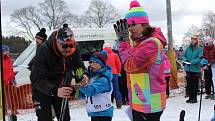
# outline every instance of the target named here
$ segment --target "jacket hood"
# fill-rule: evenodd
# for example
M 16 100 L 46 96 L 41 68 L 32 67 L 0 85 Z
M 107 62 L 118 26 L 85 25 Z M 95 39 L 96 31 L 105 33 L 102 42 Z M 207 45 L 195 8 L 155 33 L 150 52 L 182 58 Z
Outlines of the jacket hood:
M 102 49 L 105 50 L 109 53 L 113 53 L 112 49 L 110 47 L 106 47 Z
M 4 59 L 6 59 L 10 58 L 9 54 L 2 54 Z
M 92 72 L 92 76 L 100 74 L 107 76 L 107 77 L 112 79 L 112 75 L 113 77 L 112 72 L 112 68 L 111 67 L 107 65 L 108 66 L 106 66 L 99 70 L 94 72 Z
M 209 50 L 210 50 L 214 48 L 214 44 L 210 45 L 204 47 Z
M 51 32 L 53 33 L 51 34 L 46 42 L 46 44 L 50 49 L 54 51 L 56 55 L 63 58 L 63 55 L 58 51 L 56 43 L 56 37 L 55 39 L 56 33 L 56 31 L 53 31 L 55 32 Z
M 160 28 L 153 27 L 155 31 L 153 32 L 152 37 L 158 38 L 161 42 L 163 45 L 164 47 L 167 43 L 167 41 L 163 34 L 164 33 L 162 33 Z
M 142 36 L 138 38 L 136 38 L 136 41 L 140 42 L 147 39 L 152 37 L 156 38 L 160 40 L 163 46 L 163 47 L 167 44 L 167 40 L 166 39 L 161 31 L 161 29 L 156 27 L 151 27 L 155 30 L 154 31 L 151 35 L 147 36 Z

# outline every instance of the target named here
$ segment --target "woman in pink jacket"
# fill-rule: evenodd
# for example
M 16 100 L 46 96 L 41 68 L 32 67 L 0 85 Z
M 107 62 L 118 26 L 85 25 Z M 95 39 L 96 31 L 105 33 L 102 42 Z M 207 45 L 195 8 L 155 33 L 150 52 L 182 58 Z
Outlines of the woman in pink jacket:
M 130 8 L 124 19 L 116 22 L 116 24 L 114 24 L 114 28 L 118 37 L 119 45 L 119 51 L 123 66 L 127 73 L 128 90 L 129 94 L 129 103 L 132 109 L 133 121 L 160 121 L 160 118 L 166 105 L 166 83 L 164 75 L 164 54 L 163 45 L 166 44 L 166 40 L 159 28 L 157 28 L 150 26 L 149 21 L 147 14 L 137 1 L 132 1 L 130 4 Z

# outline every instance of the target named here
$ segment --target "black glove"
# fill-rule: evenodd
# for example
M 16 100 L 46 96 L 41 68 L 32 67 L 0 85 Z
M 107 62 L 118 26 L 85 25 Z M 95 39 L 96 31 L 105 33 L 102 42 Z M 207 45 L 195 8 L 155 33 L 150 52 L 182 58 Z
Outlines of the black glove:
M 117 36 L 119 41 L 124 41 L 129 40 L 129 37 L 128 24 L 126 19 L 120 19 L 120 20 L 116 22 L 117 23 L 113 25 Z
M 182 63 L 184 67 L 186 65 L 184 61 Z

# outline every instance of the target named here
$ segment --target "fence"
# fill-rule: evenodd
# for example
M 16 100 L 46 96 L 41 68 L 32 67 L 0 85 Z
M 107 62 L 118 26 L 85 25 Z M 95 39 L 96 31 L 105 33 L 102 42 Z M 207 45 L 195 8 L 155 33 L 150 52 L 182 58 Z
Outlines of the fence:
M 5 86 L 4 91 L 5 89 L 4 93 L 5 107 L 6 110 L 11 109 L 11 110 L 22 109 L 29 109 L 33 108 L 32 96 L 31 89 L 32 88 L 30 84 L 26 84 L 28 85 L 19 86 L 21 87 L 16 87 L 12 85 Z
M 17 87 L 12 85 L 5 86 L 4 89 L 4 103 L 6 111 L 5 113 L 8 114 L 9 110 L 13 112 L 19 110 L 19 112 L 19 113 L 23 111 L 20 111 L 20 110 L 24 110 L 25 113 L 31 113 L 35 111 L 31 109 L 35 108 L 34 107 L 32 99 L 32 86 L 31 84 L 28 84 Z M 70 99 L 70 106 L 77 102 L 76 98 L 72 97 Z M 79 93 L 76 93 L 76 97 L 78 94 Z M 82 101 L 81 103 L 83 103 Z M 28 109 L 30 110 L 27 110 Z

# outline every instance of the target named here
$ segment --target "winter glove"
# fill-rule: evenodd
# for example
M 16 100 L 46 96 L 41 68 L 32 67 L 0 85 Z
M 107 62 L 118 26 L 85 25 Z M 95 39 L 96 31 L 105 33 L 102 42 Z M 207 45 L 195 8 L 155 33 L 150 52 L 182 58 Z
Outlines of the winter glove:
M 183 63 L 184 67 L 185 65 L 190 66 L 192 64 L 188 61 L 184 62 Z
M 117 23 L 113 25 L 117 36 L 118 37 L 118 41 L 125 41 L 129 40 L 129 37 L 128 24 L 126 19 L 120 19 L 120 20 L 116 22 Z
M 84 69 L 80 68 L 78 68 L 75 72 L 75 82 L 78 83 L 83 79 Z

